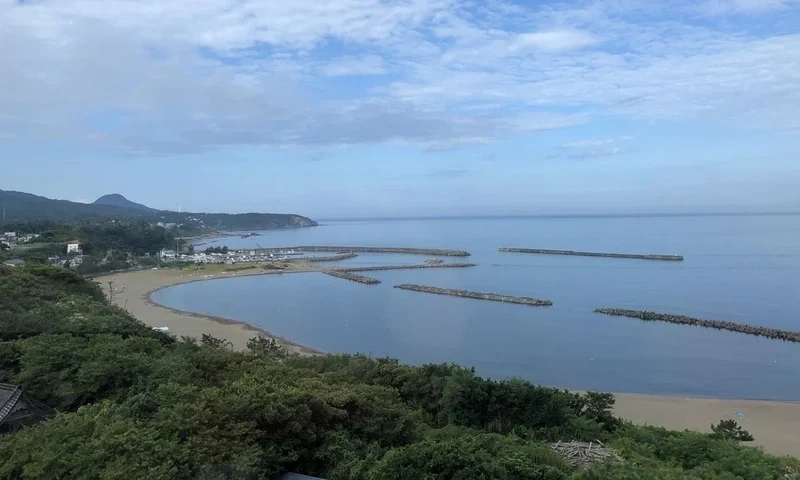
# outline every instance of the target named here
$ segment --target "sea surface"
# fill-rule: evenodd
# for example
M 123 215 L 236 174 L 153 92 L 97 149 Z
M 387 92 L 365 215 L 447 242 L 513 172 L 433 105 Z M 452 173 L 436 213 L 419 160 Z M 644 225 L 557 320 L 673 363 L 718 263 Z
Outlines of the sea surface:
M 395 357 L 406 363 L 453 362 L 476 367 L 477 373 L 494 378 L 519 377 L 549 386 L 619 392 L 733 398 L 800 400 L 800 345 L 716 330 L 593 314 L 597 306 L 639 309 L 800 330 L 800 216 L 792 215 L 544 218 L 330 221 L 313 228 L 261 232 L 263 236 L 222 238 L 205 246 L 227 245 L 232 248 L 261 246 L 330 245 L 402 246 L 465 249 L 473 255 L 467 258 L 449 257 L 446 261 L 477 263 L 475 268 L 368 272 L 384 282 L 371 287 L 316 273 L 234 278 L 179 285 L 155 293 L 154 300 L 169 307 L 245 321 L 304 345 L 327 351 Z M 539 298 L 553 300 L 553 307 L 534 307 L 427 294 L 391 288 L 403 282 Z M 683 254 L 686 261 L 678 262 L 500 253 L 497 247 L 523 247 L 633 253 Z M 374 265 L 418 263 L 428 258 L 410 255 L 362 254 L 335 265 Z

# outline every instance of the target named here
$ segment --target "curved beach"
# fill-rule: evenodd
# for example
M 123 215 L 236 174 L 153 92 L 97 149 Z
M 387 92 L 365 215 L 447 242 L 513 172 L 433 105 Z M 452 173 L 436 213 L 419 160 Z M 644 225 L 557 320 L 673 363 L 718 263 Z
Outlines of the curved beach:
M 615 414 L 635 423 L 662 426 L 670 429 L 708 431 L 711 423 L 716 423 L 721 419 L 734 419 L 754 435 L 755 441 L 746 444 L 762 447 L 768 452 L 778 455 L 787 454 L 800 455 L 800 403 L 753 400 L 716 399 L 616 393 Z M 126 309 L 144 323 L 153 327 L 167 327 L 172 335 L 199 337 L 204 333 L 229 340 L 236 349 L 243 349 L 249 339 L 259 334 L 273 338 L 286 345 L 291 351 L 303 354 L 318 354 L 322 352 L 295 343 L 243 322 L 177 310 L 154 303 L 150 298 L 152 292 L 178 284 L 239 276 L 275 274 L 279 272 L 259 269 L 224 272 L 224 265 L 199 271 L 166 269 L 125 272 L 96 278 L 108 295 L 108 281 L 114 281 L 114 303 Z M 300 264 L 292 267 L 283 274 L 318 271 L 311 267 Z
M 324 352 L 297 344 L 247 323 L 231 319 L 200 314 L 171 308 L 152 301 L 151 296 L 156 291 L 179 284 L 223 278 L 260 275 L 292 274 L 317 271 L 303 264 L 292 264 L 292 270 L 282 271 L 257 269 L 225 272 L 223 268 L 210 268 L 196 271 L 171 269 L 145 270 L 117 273 L 95 278 L 108 296 L 109 290 L 108 281 L 113 282 L 115 304 L 125 309 L 145 324 L 154 328 L 167 327 L 169 333 L 177 337 L 186 336 L 200 338 L 203 333 L 228 340 L 235 349 L 245 349 L 248 340 L 258 335 L 276 339 L 280 343 L 286 346 L 289 351 L 302 354 L 319 354 Z

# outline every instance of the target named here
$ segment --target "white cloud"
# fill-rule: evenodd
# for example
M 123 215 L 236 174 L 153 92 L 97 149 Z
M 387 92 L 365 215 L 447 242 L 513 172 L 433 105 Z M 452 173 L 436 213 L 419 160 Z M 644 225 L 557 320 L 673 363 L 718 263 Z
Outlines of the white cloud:
M 600 41 L 595 36 L 586 32 L 574 30 L 554 30 L 550 31 L 545 31 L 520 34 L 514 40 L 510 48 L 513 52 L 529 48 L 540 49 L 546 51 L 555 52 L 572 50 L 587 47 Z
M 548 156 L 549 159 L 563 158 L 578 159 L 584 159 L 615 156 L 633 153 L 639 150 L 627 142 L 634 137 L 628 136 L 599 139 L 588 139 L 570 142 L 561 145 L 561 151 Z
M 323 75 L 332 77 L 345 76 L 374 75 L 380 75 L 388 73 L 384 60 L 380 56 L 374 55 L 369 55 L 362 57 L 346 57 L 335 59 L 332 61 L 321 64 L 319 70 Z
M 700 2 L 696 5 L 696 9 L 701 13 L 713 15 L 750 14 L 766 12 L 776 10 L 781 10 L 789 7 L 793 4 L 797 4 L 797 0 L 706 0 Z
M 41 0 L 31 4 L 5 0 L 0 2 L 0 141 L 80 140 L 129 152 L 149 153 L 190 152 L 234 144 L 313 148 L 364 143 L 414 144 L 427 149 L 455 148 L 491 142 L 499 136 L 568 127 L 610 116 L 650 120 L 727 123 L 748 127 L 796 131 L 800 99 L 800 26 L 786 23 L 772 34 L 762 26 L 695 21 L 686 13 L 798 15 L 797 0 L 713 0 L 698 6 L 688 1 L 676 4 L 633 0 L 603 0 L 527 7 L 498 1 L 474 6 L 452 0 L 342 0 L 334 3 L 305 0 L 213 0 L 160 2 L 155 0 Z

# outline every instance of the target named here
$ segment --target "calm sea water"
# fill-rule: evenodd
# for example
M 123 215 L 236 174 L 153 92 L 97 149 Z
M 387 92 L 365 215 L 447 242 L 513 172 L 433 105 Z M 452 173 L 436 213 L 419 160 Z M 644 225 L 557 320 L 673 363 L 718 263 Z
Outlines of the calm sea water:
M 370 272 L 384 282 L 376 286 L 362 285 L 316 273 L 224 279 L 176 286 L 156 293 L 155 301 L 172 307 L 245 321 L 308 346 L 331 352 L 356 352 L 395 357 L 406 363 L 453 362 L 475 366 L 480 374 L 496 378 L 516 376 L 550 386 L 622 392 L 763 399 L 800 400 L 800 345 L 706 329 L 592 314 L 592 309 L 603 306 L 654 310 L 800 331 L 800 215 L 764 216 L 649 217 L 645 218 L 547 218 L 356 221 L 329 222 L 316 228 L 264 232 L 260 237 L 222 239 L 213 244 L 233 247 L 325 244 L 456 248 L 471 251 L 476 268 Z M 555 306 L 539 308 L 402 291 L 391 287 L 403 282 L 550 299 Z M 685 255 L 684 263 L 503 253 L 496 250 L 503 246 Z M 424 258 L 406 255 L 365 254 L 337 265 L 372 265 L 421 262 Z

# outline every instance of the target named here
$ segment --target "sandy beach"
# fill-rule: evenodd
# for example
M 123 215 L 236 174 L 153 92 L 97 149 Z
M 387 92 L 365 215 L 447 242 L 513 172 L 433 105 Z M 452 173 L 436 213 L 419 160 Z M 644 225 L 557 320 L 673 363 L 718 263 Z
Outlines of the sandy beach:
M 231 277 L 259 275 L 296 274 L 315 271 L 312 266 L 304 264 L 293 264 L 283 272 L 257 269 L 237 271 L 226 271 L 227 265 L 214 265 L 198 270 L 188 268 L 183 270 L 173 269 L 143 270 L 119 273 L 94 278 L 109 295 L 109 281 L 114 289 L 113 300 L 115 304 L 125 309 L 145 324 L 152 327 L 166 327 L 169 333 L 177 337 L 186 336 L 200 338 L 203 333 L 228 340 L 235 349 L 244 349 L 249 339 L 259 335 L 275 339 L 286 347 L 289 351 L 302 354 L 317 354 L 323 352 L 296 344 L 288 340 L 259 328 L 236 320 L 197 314 L 174 309 L 154 303 L 149 296 L 154 292 L 167 287 L 185 283 Z
M 619 416 L 638 424 L 654 425 L 679 430 L 710 431 L 710 424 L 723 419 L 734 419 L 755 437 L 755 441 L 746 444 L 761 447 L 771 454 L 800 456 L 800 403 L 678 397 L 617 393 L 615 412 Z M 167 327 L 170 333 L 179 337 L 184 335 L 198 338 L 204 333 L 229 340 L 235 349 L 243 349 L 249 339 L 259 334 L 273 338 L 286 345 L 291 351 L 303 354 L 313 354 L 322 352 L 296 344 L 258 328 L 235 320 L 196 314 L 164 307 L 151 301 L 150 294 L 157 290 L 182 283 L 238 276 L 277 274 L 277 272 L 258 269 L 238 271 L 225 271 L 227 266 L 218 265 L 199 270 L 186 269 L 182 270 L 165 269 L 125 272 L 96 278 L 108 295 L 110 281 L 114 291 L 113 302 L 126 309 L 142 322 L 153 327 Z M 294 264 L 284 274 L 315 271 L 312 265 Z

